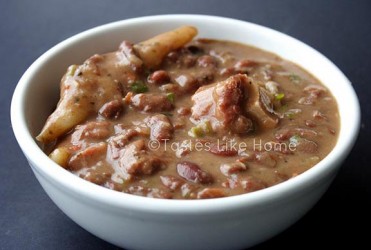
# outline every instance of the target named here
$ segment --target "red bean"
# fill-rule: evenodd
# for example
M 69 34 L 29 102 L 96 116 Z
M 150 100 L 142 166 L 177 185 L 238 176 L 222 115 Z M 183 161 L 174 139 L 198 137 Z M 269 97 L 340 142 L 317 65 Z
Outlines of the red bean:
M 167 58 L 170 62 L 175 63 L 178 59 L 180 55 L 179 51 L 174 51 L 170 52 L 167 56 Z
M 165 175 L 167 176 L 160 176 L 160 177 L 162 184 L 168 188 L 173 191 L 180 189 L 180 188 L 184 183 L 184 181 L 179 178 L 169 175 Z
M 235 174 L 239 172 L 245 171 L 247 168 L 245 164 L 237 161 L 237 162 L 232 163 L 228 164 L 223 164 L 220 166 L 220 170 L 225 176 L 229 176 L 233 174 Z
M 246 192 L 251 192 L 266 188 L 266 184 L 260 180 L 256 178 L 250 176 L 240 181 L 240 183 L 242 187 L 245 191 Z
M 195 183 L 208 184 L 213 182 L 213 180 L 212 176 L 208 173 L 204 171 L 196 164 L 191 162 L 185 161 L 184 161 L 177 164 L 177 171 L 180 176 L 187 180 Z
M 197 197 L 198 199 L 202 199 L 219 198 L 224 197 L 226 196 L 225 192 L 221 189 L 217 188 L 206 188 L 199 192 L 198 192 Z
M 101 108 L 100 107 L 99 114 L 108 119 L 117 119 L 121 114 L 123 110 L 123 106 L 122 101 L 116 100 L 105 103 Z
M 235 71 L 239 73 L 248 73 L 251 68 L 252 67 L 256 65 L 256 62 L 255 62 L 248 60 L 240 60 L 242 61 L 238 61 L 234 66 Z
M 168 83 L 170 80 L 170 78 L 168 74 L 165 70 L 158 70 L 154 72 L 148 77 L 148 82 L 153 84 L 160 85 L 166 83 Z
M 313 117 L 318 120 L 327 120 L 327 116 L 323 114 L 323 113 L 318 110 L 314 110 L 316 111 L 313 111 Z
M 237 62 L 234 66 L 236 69 L 240 69 L 242 68 L 255 66 L 257 63 L 253 61 L 245 59 L 246 60 L 241 60 Z
M 217 144 L 211 144 L 210 148 L 210 152 L 213 154 L 220 156 L 228 157 L 237 155 L 238 153 L 238 151 L 232 148 L 230 147 L 232 146 Z
M 235 69 L 233 67 L 229 67 L 227 68 L 222 68 L 219 72 L 220 75 L 223 76 L 229 76 L 235 73 Z
M 196 61 L 196 57 L 192 55 L 184 55 L 181 60 L 182 64 L 183 65 L 187 68 L 193 67 L 195 65 Z
M 183 116 L 187 116 L 191 114 L 191 108 L 187 107 L 182 107 L 178 109 L 177 112 L 178 114 Z
M 212 56 L 206 55 L 202 55 L 204 56 L 199 57 L 197 60 L 198 65 L 201 67 L 213 67 L 217 65 L 215 64 L 217 64 L 215 60 Z
M 191 75 L 185 73 L 178 76 L 174 79 L 176 83 L 180 86 L 182 90 L 187 91 L 191 91 L 197 88 L 198 87 L 196 79 Z
M 305 120 L 305 125 L 311 128 L 316 127 L 317 126 L 315 122 L 311 120 Z
M 202 53 L 203 50 L 199 47 L 195 45 L 191 45 L 187 47 L 188 51 L 192 54 L 197 54 Z

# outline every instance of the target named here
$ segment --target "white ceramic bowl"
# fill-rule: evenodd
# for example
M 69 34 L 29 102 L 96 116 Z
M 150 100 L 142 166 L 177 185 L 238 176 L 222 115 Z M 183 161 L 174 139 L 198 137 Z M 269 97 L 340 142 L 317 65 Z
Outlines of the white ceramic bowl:
M 329 186 L 341 164 L 352 148 L 359 130 L 360 120 L 359 102 L 350 82 L 335 65 L 317 51 L 297 40 L 279 32 L 251 23 L 220 17 L 193 15 L 164 15 L 138 18 L 107 24 L 76 35 L 60 43 L 45 53 L 33 63 L 20 80 L 14 93 L 11 108 L 11 118 L 14 132 L 20 146 L 42 187 L 61 210 L 78 224 L 93 234 L 107 241 L 119 246 L 136 249 L 232 249 L 248 247 L 263 241 L 279 233 L 291 225 L 306 213 L 318 200 Z M 255 46 L 275 53 L 302 66 L 318 78 L 330 89 L 337 100 L 340 113 L 341 127 L 338 142 L 330 154 L 314 167 L 299 176 L 280 184 L 254 193 L 218 199 L 200 200 L 166 200 L 141 197 L 109 190 L 80 179 L 57 165 L 47 157 L 39 147 L 34 138 L 38 133 L 58 99 L 60 78 L 68 65 L 82 62 L 92 54 L 115 50 L 121 41 L 125 39 L 136 42 L 185 24 L 194 25 L 199 29 L 199 36 L 203 37 L 237 41 Z

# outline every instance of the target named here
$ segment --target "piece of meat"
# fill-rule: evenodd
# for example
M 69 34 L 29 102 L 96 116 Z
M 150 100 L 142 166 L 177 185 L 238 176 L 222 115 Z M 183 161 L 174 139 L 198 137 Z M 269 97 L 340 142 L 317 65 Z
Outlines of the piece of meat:
M 127 145 L 121 149 L 119 159 L 118 158 L 119 169 L 124 173 L 124 177 L 126 174 L 138 176 L 143 175 L 150 175 L 164 166 L 164 162 L 159 158 L 152 154 L 150 154 L 145 145 L 145 141 L 140 139 L 133 142 Z
M 174 106 L 173 104 L 166 95 L 162 94 L 135 94 L 131 99 L 131 106 L 138 110 L 146 112 L 161 112 L 173 110 Z
M 259 85 L 253 82 L 250 82 L 248 90 L 248 100 L 245 107 L 248 113 L 258 122 L 259 128 L 264 131 L 265 130 L 274 128 L 278 125 L 279 119 L 280 114 L 274 111 L 273 106 L 270 95 L 263 87 L 259 87 Z
M 74 145 L 79 145 L 83 143 L 84 141 L 91 142 L 107 138 L 111 134 L 112 130 L 111 125 L 109 122 L 105 121 L 92 121 L 82 125 L 80 125 L 76 126 L 75 130 L 72 134 L 71 139 L 71 143 Z
M 54 112 L 48 118 L 41 132 L 36 139 L 44 143 L 49 143 L 66 133 L 78 124 L 82 122 L 91 114 L 98 111 L 104 104 L 110 101 L 122 99 L 122 86 L 110 76 L 110 73 L 105 74 L 101 74 L 100 70 L 103 64 L 108 62 L 108 58 L 100 56 L 101 59 L 97 60 L 94 56 L 87 60 L 80 66 L 74 65 L 70 66 L 67 72 L 62 78 L 61 83 L 60 99 Z M 125 82 L 126 76 L 122 76 L 120 81 Z
M 134 49 L 134 45 L 131 43 L 127 41 L 123 41 L 120 45 L 118 53 L 121 53 L 122 57 L 121 58 L 121 62 L 123 62 L 129 65 L 133 70 L 133 71 L 138 73 L 142 71 L 143 69 L 143 61 L 139 58 Z
M 151 132 L 150 133 L 150 139 L 159 141 L 163 140 L 167 140 L 171 138 L 173 133 L 173 127 L 168 117 L 162 114 L 158 114 L 153 116 L 147 117 L 144 121 L 150 128 Z
M 70 158 L 68 165 L 68 168 L 73 171 L 75 171 L 79 170 L 83 168 L 91 167 L 101 161 L 105 160 L 106 153 L 107 149 L 107 143 L 103 142 L 99 142 L 101 143 L 94 144 L 90 146 L 79 152 Z
M 251 120 L 245 116 L 243 108 L 245 104 L 247 96 L 247 86 L 250 82 L 248 78 L 244 75 L 240 74 L 231 77 L 221 82 L 199 88 L 196 93 L 191 97 L 194 104 L 192 108 L 192 114 L 191 118 L 193 122 L 197 124 L 206 120 L 210 121 L 213 131 L 220 132 L 231 131 L 235 133 L 242 134 L 250 132 L 254 128 Z
M 81 66 L 71 65 L 61 81 L 60 99 L 56 109 L 48 118 L 42 130 L 36 139 L 43 143 L 51 143 L 72 129 L 73 127 L 82 122 L 90 115 L 98 112 L 101 107 L 107 102 L 122 99 L 123 89 L 125 89 L 128 82 L 136 81 L 137 73 L 142 70 L 142 64 L 149 68 L 154 68 L 161 64 L 165 56 L 171 51 L 180 48 L 191 40 L 197 33 L 197 29 L 190 26 L 183 26 L 179 28 L 156 36 L 133 46 L 127 42 L 123 42 L 120 47 L 118 52 L 114 52 L 102 55 L 96 55 L 88 59 Z M 150 105 L 145 107 L 154 107 Z
M 120 153 L 121 149 L 127 145 L 134 137 L 138 136 L 139 132 L 132 128 L 128 128 L 126 129 L 122 129 L 121 132 L 114 136 L 110 137 L 108 141 L 109 143 L 108 150 L 110 159 L 116 159 L 120 157 Z

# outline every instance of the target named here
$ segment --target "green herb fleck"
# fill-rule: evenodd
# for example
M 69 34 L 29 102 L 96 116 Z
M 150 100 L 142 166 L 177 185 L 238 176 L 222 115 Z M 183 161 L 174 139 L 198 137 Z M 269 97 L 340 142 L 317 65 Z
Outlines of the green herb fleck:
M 287 115 L 286 116 L 291 120 L 294 118 L 294 113 L 290 112 L 285 114 Z
M 171 92 L 170 92 L 166 94 L 167 99 L 172 103 L 174 103 L 175 99 L 175 94 Z
M 275 94 L 275 99 L 279 101 L 283 99 L 285 95 L 283 94 L 285 93 L 277 93 L 279 94 Z
M 130 87 L 131 91 L 135 93 L 143 93 L 148 91 L 148 86 L 144 83 L 141 81 L 137 81 L 133 83 Z
M 205 134 L 203 130 L 201 130 L 203 129 L 197 126 L 194 126 L 196 127 L 192 127 L 188 132 L 188 135 L 194 138 L 196 138 L 203 137 Z
M 206 134 L 210 134 L 214 132 L 213 131 L 211 124 L 209 120 L 207 120 L 203 121 L 203 122 L 199 124 L 199 127 L 203 129 L 203 130 Z
M 301 137 L 299 135 L 295 135 L 291 137 L 290 138 L 289 140 L 290 144 L 294 144 L 296 146 L 298 145 L 300 140 L 301 140 Z
M 285 104 L 280 107 L 279 108 L 279 112 L 284 112 L 288 109 L 288 105 L 286 104 Z
M 295 74 L 290 74 L 289 77 L 290 81 L 296 84 L 299 84 L 301 81 L 301 77 Z
M 196 126 L 192 127 L 188 132 L 188 135 L 194 138 L 197 138 L 202 137 L 208 134 L 212 134 L 213 132 L 213 130 L 210 121 L 206 120 L 200 123 Z

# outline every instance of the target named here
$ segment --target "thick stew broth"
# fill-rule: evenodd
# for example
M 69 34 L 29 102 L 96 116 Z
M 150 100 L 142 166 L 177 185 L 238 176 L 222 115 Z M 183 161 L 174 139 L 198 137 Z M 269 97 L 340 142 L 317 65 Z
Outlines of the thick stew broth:
M 50 148 L 50 157 L 60 165 L 83 179 L 117 191 L 155 198 L 192 199 L 215 198 L 248 193 L 275 185 L 294 177 L 311 168 L 325 157 L 335 145 L 339 129 L 339 116 L 335 100 L 329 91 L 317 79 L 300 67 L 273 54 L 248 45 L 227 41 L 196 39 L 168 52 L 155 67 L 148 65 L 138 49 L 140 45 L 123 42 L 117 52 L 93 56 L 80 66 L 74 65 L 69 68 L 61 83 L 61 100 L 46 125 L 60 122 L 58 115 L 70 112 L 66 119 L 74 121 L 64 132 L 47 131 L 51 138 L 37 138 Z

